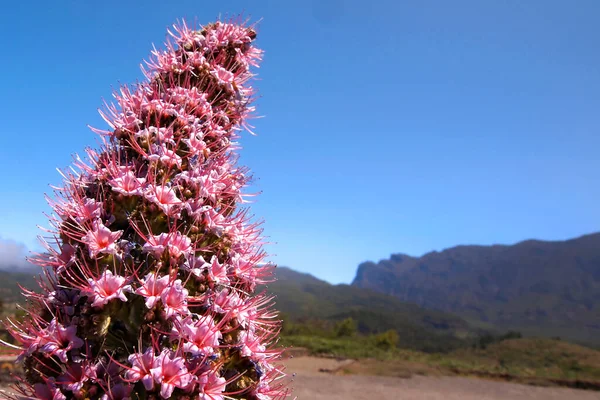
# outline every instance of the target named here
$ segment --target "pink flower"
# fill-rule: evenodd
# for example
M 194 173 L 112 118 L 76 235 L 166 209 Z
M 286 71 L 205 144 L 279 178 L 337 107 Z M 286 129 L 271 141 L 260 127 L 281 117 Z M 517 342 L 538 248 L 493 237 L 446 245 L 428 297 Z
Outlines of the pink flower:
M 137 178 L 134 172 L 127 168 L 122 168 L 117 176 L 109 182 L 113 190 L 117 192 L 127 196 L 134 195 L 141 195 L 144 183 L 146 182 L 146 178 Z
M 72 289 L 58 289 L 48 294 L 48 303 L 62 308 L 66 315 L 72 316 L 75 311 L 75 305 L 80 298 L 78 290 Z
M 39 339 L 40 351 L 44 353 L 49 353 L 49 355 L 56 355 L 64 363 L 68 363 L 67 353 L 68 351 L 82 347 L 84 345 L 84 341 L 76 336 L 77 330 L 77 326 L 71 326 L 65 327 L 57 322 L 54 318 L 47 328 L 42 334 L 43 336 Z
M 132 382 L 136 382 L 141 380 L 146 390 L 153 390 L 154 383 L 151 371 L 154 366 L 155 360 L 154 350 L 152 348 L 148 348 L 143 354 L 136 353 L 129 356 L 128 361 L 133 365 L 127 371 L 124 378 Z
M 153 99 L 147 104 L 143 107 L 145 112 L 150 113 L 159 113 L 167 116 L 174 117 L 178 117 L 179 115 L 180 106 L 176 104 L 173 104 L 165 100 L 161 99 Z M 160 137 L 157 141 L 160 142 L 161 141 Z M 159 135 L 160 133 L 160 129 L 158 129 Z
M 289 396 L 289 390 L 286 388 L 284 383 L 277 383 L 278 377 L 280 376 L 280 372 L 275 369 L 271 369 L 270 371 L 262 375 L 259 382 L 254 389 L 253 393 L 257 400 L 264 400 L 283 399 Z
M 152 145 L 153 154 L 149 155 L 148 158 L 149 161 L 157 162 L 159 161 L 164 164 L 168 166 L 176 166 L 177 168 L 181 168 L 181 157 L 174 152 L 174 151 L 169 149 L 163 144 L 162 146 Z
M 175 144 L 175 141 L 173 139 L 173 130 L 169 128 L 161 127 L 163 128 L 158 128 L 151 126 L 146 129 L 141 130 L 135 133 L 135 137 L 142 137 L 150 140 L 154 138 L 157 143 L 166 143 Z
M 220 83 L 224 84 L 228 84 L 233 82 L 234 78 L 234 74 L 225 68 L 221 66 L 215 64 L 213 72 L 212 70 L 211 74 L 219 79 Z
M 88 379 L 83 363 L 74 363 L 67 366 L 67 369 L 64 374 L 58 377 L 58 383 L 63 386 L 68 390 L 74 392 L 79 392 L 85 383 Z
M 270 400 L 274 398 L 272 389 L 270 387 L 267 381 L 263 380 L 261 380 L 256 387 L 254 391 L 254 394 L 258 400 Z
M 207 98 L 207 93 L 200 92 L 196 86 L 189 89 L 180 87 L 173 88 L 167 89 L 167 93 L 170 101 L 175 103 L 184 105 L 187 110 L 193 114 L 199 116 L 205 116 L 211 112 L 211 105 Z M 187 65 L 192 64 L 196 66 L 204 64 L 204 58 L 201 54 L 196 52 L 192 53 L 187 52 L 187 56 L 194 59 L 190 61 L 188 58 Z
M 249 318 L 249 312 L 248 307 L 235 291 L 229 292 L 229 289 L 224 289 L 217 294 L 213 301 L 212 308 L 215 312 L 225 314 L 230 318 L 236 318 L 241 326 L 247 326 Z
M 198 379 L 201 394 L 200 392 L 199 400 L 224 400 L 223 392 L 225 391 L 226 384 L 226 380 L 218 375 L 215 371 L 209 370 L 201 375 Z
M 150 185 L 145 194 L 146 199 L 154 203 L 168 216 L 173 216 L 176 214 L 176 210 L 181 206 L 182 202 L 177 196 L 173 188 L 165 186 L 159 185 Z
M 136 129 L 140 125 L 144 122 L 138 118 L 136 114 L 131 111 L 127 111 L 119 114 L 115 120 L 113 124 L 115 127 L 126 131 L 132 131 Z
M 240 354 L 244 357 L 250 357 L 255 360 L 262 360 L 266 358 L 266 346 L 262 342 L 261 338 L 257 337 L 253 332 L 249 330 L 244 330 L 239 335 L 239 342 L 241 346 L 241 350 Z
M 215 348 L 219 346 L 219 340 L 223 337 L 211 316 L 201 316 L 196 322 L 190 317 L 176 321 L 174 328 L 175 337 L 182 337 L 186 340 L 183 346 L 183 350 L 194 355 L 212 355 Z
M 210 73 L 216 78 L 220 85 L 224 86 L 228 91 L 233 91 L 233 86 L 234 76 L 231 72 L 224 68 L 220 66 L 216 65 Z
M 215 112 L 215 117 L 206 123 L 205 131 L 213 137 L 222 138 L 227 136 L 227 131 L 223 127 L 222 123 L 225 122 L 225 123 L 229 121 L 228 116 L 216 113 Z
M 159 235 L 153 235 L 149 237 L 147 242 L 143 245 L 143 250 L 152 253 L 156 258 L 160 258 L 165 250 L 167 248 L 171 257 L 178 258 L 182 255 L 186 255 L 190 253 L 192 249 L 191 244 L 191 239 L 178 231 L 170 233 L 163 233 Z
M 204 151 L 206 151 L 207 147 L 206 143 L 202 140 L 197 138 L 197 133 L 193 132 L 188 139 L 183 139 L 182 142 L 186 144 L 191 154 L 199 156 L 204 156 Z
M 127 298 L 124 292 L 131 292 L 132 290 L 131 286 L 125 284 L 127 280 L 125 277 L 115 275 L 109 270 L 105 270 L 101 277 L 97 279 L 89 278 L 88 281 L 91 287 L 90 292 L 93 299 L 92 307 L 101 307 L 107 304 L 111 300 L 117 298 L 124 302 L 127 302 Z
M 205 213 L 214 207 L 206 204 L 204 199 L 200 198 L 195 198 L 187 201 L 185 205 L 189 215 L 197 221 L 202 221 L 204 213 Z
M 92 229 L 82 238 L 82 242 L 86 243 L 88 246 L 90 257 L 94 258 L 100 253 L 115 254 L 117 249 L 116 242 L 122 235 L 123 231 L 119 231 L 113 232 L 108 228 L 99 220 L 95 220 L 92 224 Z
M 182 268 L 189 271 L 198 278 L 202 279 L 204 278 L 203 273 L 210 264 L 207 263 L 202 256 L 194 257 L 195 256 L 190 256 L 183 265 Z
M 211 208 L 203 214 L 203 223 L 212 231 L 219 236 L 221 235 L 225 228 L 225 217 L 218 212 Z
M 53 378 L 49 378 L 45 383 L 36 383 L 33 387 L 36 398 L 40 400 L 66 400 L 66 396 L 55 386 Z
M 157 278 L 157 276 L 153 273 L 147 274 L 142 282 L 142 286 L 135 290 L 135 293 L 143 296 L 147 299 L 145 300 L 146 307 L 150 309 L 154 307 L 155 303 L 159 300 L 162 293 L 168 285 L 170 280 L 169 276 L 165 276 L 161 278 Z
M 257 283 L 261 283 L 259 273 L 264 277 L 270 276 L 269 270 L 273 268 L 272 264 L 258 265 L 256 261 L 250 261 L 238 253 L 232 256 L 230 260 L 234 276 L 246 282 L 253 291 Z
M 129 400 L 131 392 L 133 388 L 131 386 L 121 383 L 119 383 L 111 387 L 108 387 L 108 393 L 104 394 L 100 397 L 100 400 Z M 113 384 L 110 381 L 109 384 Z
M 76 203 L 73 207 L 73 216 L 77 222 L 82 223 L 88 220 L 100 218 L 103 208 L 103 203 L 86 197 L 83 203 Z
M 151 369 L 151 374 L 155 382 L 160 384 L 160 395 L 165 399 L 170 398 L 175 388 L 185 388 L 191 383 L 194 378 L 187 370 L 184 359 L 180 357 L 173 358 L 173 353 L 169 350 L 164 350 L 156 359 L 154 363 L 154 368 Z
M 226 264 L 220 264 L 216 256 L 212 256 L 211 261 L 208 268 L 209 274 L 210 279 L 214 281 L 215 283 L 220 284 L 229 284 L 230 281 L 227 275 L 227 269 Z
M 181 280 L 178 279 L 165 289 L 162 291 L 161 298 L 164 307 L 167 319 L 174 315 L 178 314 L 182 315 L 188 313 L 187 304 L 188 289 L 183 288 Z
M 220 284 L 229 284 L 230 281 L 227 275 L 227 269 L 226 264 L 220 264 L 217 257 L 213 255 L 210 262 L 206 262 L 202 256 L 196 258 L 192 258 L 188 264 L 190 270 L 196 277 L 202 278 L 205 270 L 208 272 L 209 279 L 215 283 Z
M 226 186 L 220 179 L 216 171 L 213 170 L 208 174 L 203 175 L 199 177 L 199 184 L 200 196 L 208 199 L 213 202 L 215 202 L 220 192 L 224 190 Z
M 242 277 L 248 274 L 248 271 L 252 270 L 254 266 L 242 256 L 240 254 L 236 254 L 231 258 L 231 262 L 235 276 Z
M 75 253 L 75 249 L 71 244 L 66 243 L 61 246 L 61 252 L 56 258 L 59 264 L 57 268 L 57 273 L 62 273 L 65 269 L 70 267 L 76 260 Z

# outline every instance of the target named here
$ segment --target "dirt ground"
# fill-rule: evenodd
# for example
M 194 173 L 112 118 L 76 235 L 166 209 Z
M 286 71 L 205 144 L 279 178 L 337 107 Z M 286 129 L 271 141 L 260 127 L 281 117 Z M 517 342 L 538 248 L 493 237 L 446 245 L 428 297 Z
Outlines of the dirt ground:
M 344 365 L 344 361 L 303 356 L 286 361 L 287 372 L 294 375 L 291 382 L 294 397 L 300 400 L 369 400 L 376 399 L 411 400 L 519 400 L 523 399 L 542 400 L 600 400 L 600 392 L 578 390 L 563 388 L 546 388 L 471 378 L 416 376 L 407 379 L 358 375 L 341 375 L 324 372 L 319 370 L 335 370 Z M 6 398 L 0 392 L 0 399 Z
M 366 400 L 377 399 L 412 400 L 518 400 L 522 399 L 543 400 L 600 400 L 600 392 L 577 390 L 565 388 L 554 388 L 539 387 L 471 378 L 415 376 L 408 379 L 370 376 L 348 375 L 337 375 L 319 371 L 319 369 L 334 370 L 343 365 L 340 361 L 309 357 L 297 357 L 286 362 L 288 374 L 295 374 L 291 385 L 298 400 Z

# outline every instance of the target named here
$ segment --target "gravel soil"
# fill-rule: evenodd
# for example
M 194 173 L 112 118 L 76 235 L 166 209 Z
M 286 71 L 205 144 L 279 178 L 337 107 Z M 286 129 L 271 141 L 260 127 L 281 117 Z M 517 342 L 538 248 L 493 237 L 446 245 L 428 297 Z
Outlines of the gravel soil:
M 290 374 L 295 374 L 291 383 L 298 400 L 361 400 L 384 399 L 411 400 L 515 400 L 522 399 L 545 400 L 600 400 L 600 392 L 551 387 L 540 387 L 472 378 L 452 377 L 414 376 L 408 379 L 372 376 L 330 374 L 319 370 L 334 370 L 343 365 L 344 361 L 340 361 L 310 357 L 297 357 L 286 362 L 286 371 Z

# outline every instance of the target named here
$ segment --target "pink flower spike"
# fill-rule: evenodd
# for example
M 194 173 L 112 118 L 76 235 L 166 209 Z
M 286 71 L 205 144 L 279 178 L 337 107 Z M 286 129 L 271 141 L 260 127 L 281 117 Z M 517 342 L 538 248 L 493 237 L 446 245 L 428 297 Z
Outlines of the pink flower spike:
M 92 307 L 101 307 L 107 304 L 111 300 L 117 298 L 124 302 L 127 302 L 127 298 L 124 292 L 132 292 L 131 286 L 125 284 L 127 280 L 125 277 L 115 275 L 109 270 L 105 270 L 101 277 L 97 279 L 88 278 L 88 281 L 91 287 L 89 291 L 93 299 Z
M 108 228 L 99 220 L 95 220 L 92 224 L 92 229 L 82 238 L 82 242 L 87 244 L 91 258 L 95 258 L 100 253 L 115 254 L 117 249 L 116 242 L 122 235 L 123 231 L 119 231 L 113 232 Z
M 160 298 L 161 294 L 168 285 L 170 280 L 169 276 L 166 276 L 159 278 L 153 273 L 148 273 L 142 281 L 142 286 L 135 290 L 136 294 L 144 296 L 146 299 L 145 303 L 147 308 L 151 309 Z
M 262 223 L 245 204 L 254 196 L 251 170 L 240 164 L 239 143 L 245 129 L 254 136 L 248 121 L 255 116 L 254 101 L 259 97 L 251 83 L 262 52 L 253 46 L 257 28 L 242 16 L 205 25 L 177 23 L 164 47 L 151 50 L 151 59 L 142 66 L 143 80 L 133 85 L 123 85 L 112 92 L 114 101 L 105 102 L 100 114 L 107 128 L 91 130 L 100 135 L 98 148 L 86 148 L 84 158 L 76 155 L 72 167 L 61 172 L 65 182 L 52 188 L 56 199 L 48 198 L 52 211 L 47 239 L 41 238 L 46 250 L 29 259 L 44 269 L 44 277 L 38 280 L 41 292 L 22 288 L 27 301 L 27 319 L 6 319 L 5 328 L 15 341 L 0 341 L 16 352 L 28 371 L 17 382 L 19 396 L 44 400 L 129 400 L 138 399 L 221 400 L 239 398 L 258 400 L 283 400 L 288 394 L 283 365 L 278 364 L 282 351 L 276 344 L 282 323 L 271 306 L 274 297 L 256 291 L 259 286 L 275 280 L 268 262 Z
M 198 379 L 200 390 L 199 400 L 224 400 L 223 392 L 225 391 L 226 384 L 226 380 L 215 372 L 211 370 L 208 370 L 201 375 Z
M 188 371 L 185 365 L 185 361 L 183 358 L 179 357 L 172 358 L 172 351 L 168 350 L 163 350 L 163 352 L 155 359 L 154 366 L 151 370 L 151 374 L 155 382 L 161 385 L 160 394 L 162 398 L 166 399 L 170 398 L 175 388 L 185 388 L 191 383 L 194 378 Z
M 161 297 L 162 303 L 163 303 L 167 319 L 177 314 L 184 315 L 188 313 L 187 303 L 188 289 L 183 288 L 181 280 L 179 279 L 175 281 L 162 292 Z

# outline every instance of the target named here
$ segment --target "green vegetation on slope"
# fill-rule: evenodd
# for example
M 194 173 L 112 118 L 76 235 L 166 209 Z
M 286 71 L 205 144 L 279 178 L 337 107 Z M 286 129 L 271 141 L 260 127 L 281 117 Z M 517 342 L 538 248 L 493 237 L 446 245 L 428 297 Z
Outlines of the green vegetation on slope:
M 476 347 L 461 349 L 448 353 L 427 353 L 405 349 L 380 347 L 375 337 L 338 338 L 326 338 L 314 336 L 287 336 L 283 335 L 282 345 L 306 348 L 312 354 L 356 359 L 357 361 L 344 367 L 341 373 L 350 373 L 409 377 L 414 374 L 433 375 L 461 375 L 513 381 L 537 385 L 555 385 L 600 390 L 600 351 L 558 340 L 535 338 L 526 338 L 501 340 L 484 348 Z
M 482 371 L 492 374 L 504 374 L 526 378 L 542 378 L 560 380 L 569 380 L 596 381 L 600 383 L 600 351 L 570 343 L 551 339 L 525 338 L 508 340 L 493 344 L 485 349 L 461 349 L 450 354 L 450 359 L 457 361 L 451 365 L 459 371 Z M 439 356 L 439 360 L 443 360 L 444 356 Z
M 17 272 L 0 270 L 0 299 L 4 304 L 17 303 L 23 303 L 26 299 L 21 295 L 21 290 L 18 285 L 20 285 L 28 289 L 35 290 L 39 288 L 34 272 Z
M 480 333 L 480 329 L 474 329 L 463 319 L 444 312 L 428 310 L 413 304 L 403 302 L 391 296 L 346 285 L 332 285 L 306 274 L 302 274 L 280 266 L 276 273 L 278 280 L 268 285 L 268 291 L 276 295 L 276 306 L 288 324 L 287 331 L 288 335 L 329 337 L 336 323 L 350 318 L 356 322 L 357 332 L 362 335 L 376 334 L 392 330 L 398 332 L 398 347 L 416 349 L 430 352 L 447 351 L 464 346 Z M 292 329 L 289 323 L 294 324 Z

